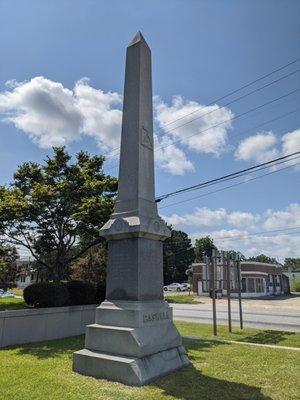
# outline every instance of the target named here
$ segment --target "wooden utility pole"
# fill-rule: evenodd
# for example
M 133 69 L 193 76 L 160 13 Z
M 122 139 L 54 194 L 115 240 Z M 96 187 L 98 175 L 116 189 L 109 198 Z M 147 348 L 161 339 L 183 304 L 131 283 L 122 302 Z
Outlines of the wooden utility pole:
M 239 257 L 235 260 L 236 266 L 237 276 L 238 290 L 239 308 L 240 325 L 240 329 L 243 329 L 243 324 L 242 307 L 241 288 L 241 265 Z
M 231 293 L 230 286 L 230 257 L 228 253 L 226 253 L 226 260 L 226 262 L 224 258 L 225 254 L 224 252 L 222 252 L 223 258 L 223 264 L 227 263 L 226 264 L 226 269 L 227 275 L 226 273 L 227 279 L 227 293 L 228 311 L 228 326 L 229 332 L 232 332 L 231 313 L 231 300 L 230 291 Z
M 216 309 L 216 301 L 215 282 L 215 269 L 216 257 L 216 253 L 214 249 L 213 252 L 212 256 L 209 260 L 208 258 L 208 263 L 210 274 L 210 287 L 212 300 L 213 320 L 213 335 L 217 337 L 217 328 Z

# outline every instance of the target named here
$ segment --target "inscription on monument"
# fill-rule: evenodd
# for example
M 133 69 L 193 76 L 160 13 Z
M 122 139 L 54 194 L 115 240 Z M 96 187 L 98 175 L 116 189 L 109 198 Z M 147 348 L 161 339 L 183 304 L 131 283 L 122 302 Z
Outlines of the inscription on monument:
M 147 130 L 143 125 L 141 128 L 141 133 L 142 137 L 141 140 L 141 144 L 151 150 L 153 150 L 153 145 L 151 136 Z
M 166 320 L 170 319 L 168 312 L 164 311 L 165 312 L 159 312 L 153 313 L 143 314 L 143 321 L 144 323 L 156 321 Z

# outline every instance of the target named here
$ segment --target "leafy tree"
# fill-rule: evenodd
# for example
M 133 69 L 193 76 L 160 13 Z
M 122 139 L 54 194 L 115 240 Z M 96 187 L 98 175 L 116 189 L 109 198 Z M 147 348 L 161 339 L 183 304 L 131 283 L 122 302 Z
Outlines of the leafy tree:
M 285 258 L 284 263 L 284 268 L 286 271 L 289 267 L 294 272 L 300 272 L 300 258 Z
M 263 263 L 276 264 L 278 264 L 277 260 L 274 258 L 269 257 L 264 254 L 260 254 L 260 255 L 253 257 L 248 258 L 248 261 L 255 261 Z
M 75 162 L 71 164 L 71 157 L 64 147 L 55 147 L 53 158 L 47 157 L 43 165 L 31 162 L 27 162 L 20 166 L 14 175 L 14 179 L 10 187 L 0 187 L 0 234 L 12 244 L 26 247 L 50 279 L 57 282 L 68 278 L 70 265 L 90 248 L 101 241 L 99 234 L 99 229 L 107 220 L 112 211 L 117 184 L 116 179 L 104 174 L 102 168 L 104 160 L 103 156 L 91 156 L 87 153 L 82 151 L 77 154 Z
M 210 257 L 212 256 L 212 250 L 217 249 L 213 242 L 213 239 L 208 236 L 206 236 L 195 240 L 195 248 L 194 246 L 195 254 L 195 258 L 197 262 L 203 262 L 205 256 Z
M 12 287 L 17 279 L 18 275 L 18 270 L 17 261 L 19 256 L 15 247 L 7 245 L 0 245 L 0 288 L 5 290 L 9 287 Z
M 187 279 L 185 272 L 194 259 L 194 254 L 192 246 L 191 241 L 186 233 L 182 231 L 173 230 L 171 226 L 171 237 L 165 240 L 163 246 L 164 275 L 164 283 L 167 284 L 174 282 L 181 282 Z
M 80 280 L 97 284 L 103 283 L 104 284 L 106 280 L 107 253 L 106 242 L 103 238 L 103 241 L 88 250 L 85 255 L 81 257 L 74 262 L 71 267 L 71 278 L 75 280 Z
M 228 255 L 232 258 L 235 259 L 233 258 L 238 258 L 238 256 L 241 261 L 245 261 L 246 259 L 246 258 L 241 252 L 233 250 L 229 250 L 228 252 L 227 250 Z

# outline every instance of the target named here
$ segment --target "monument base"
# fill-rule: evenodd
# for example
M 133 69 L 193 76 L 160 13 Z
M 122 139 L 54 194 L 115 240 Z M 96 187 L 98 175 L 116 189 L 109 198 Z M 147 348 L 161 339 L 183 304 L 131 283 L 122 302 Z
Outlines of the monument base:
M 128 301 L 104 302 L 96 309 L 96 323 L 91 325 L 87 326 L 85 345 L 85 349 L 75 352 L 73 360 L 73 370 L 81 374 L 121 382 L 129 385 L 140 386 L 189 364 L 189 360 L 181 342 L 181 337 L 172 321 L 172 310 L 166 302 L 158 300 L 144 302 Z

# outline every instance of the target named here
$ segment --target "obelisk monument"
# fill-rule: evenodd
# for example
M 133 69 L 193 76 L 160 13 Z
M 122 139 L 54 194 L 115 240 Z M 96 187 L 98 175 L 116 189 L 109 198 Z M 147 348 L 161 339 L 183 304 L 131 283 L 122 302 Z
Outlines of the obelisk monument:
M 162 219 L 158 216 L 154 188 L 153 116 L 152 103 L 151 50 L 139 31 L 127 48 L 123 112 L 118 192 L 115 209 L 110 219 L 101 229 L 101 233 L 108 241 L 108 257 L 106 299 L 96 310 L 95 324 L 87 326 L 85 344 L 85 349 L 74 352 L 73 370 L 82 374 L 117 381 L 132 385 L 142 385 L 190 363 L 181 342 L 181 338 L 172 321 L 172 310 L 163 298 L 163 240 L 170 236 L 170 231 Z

